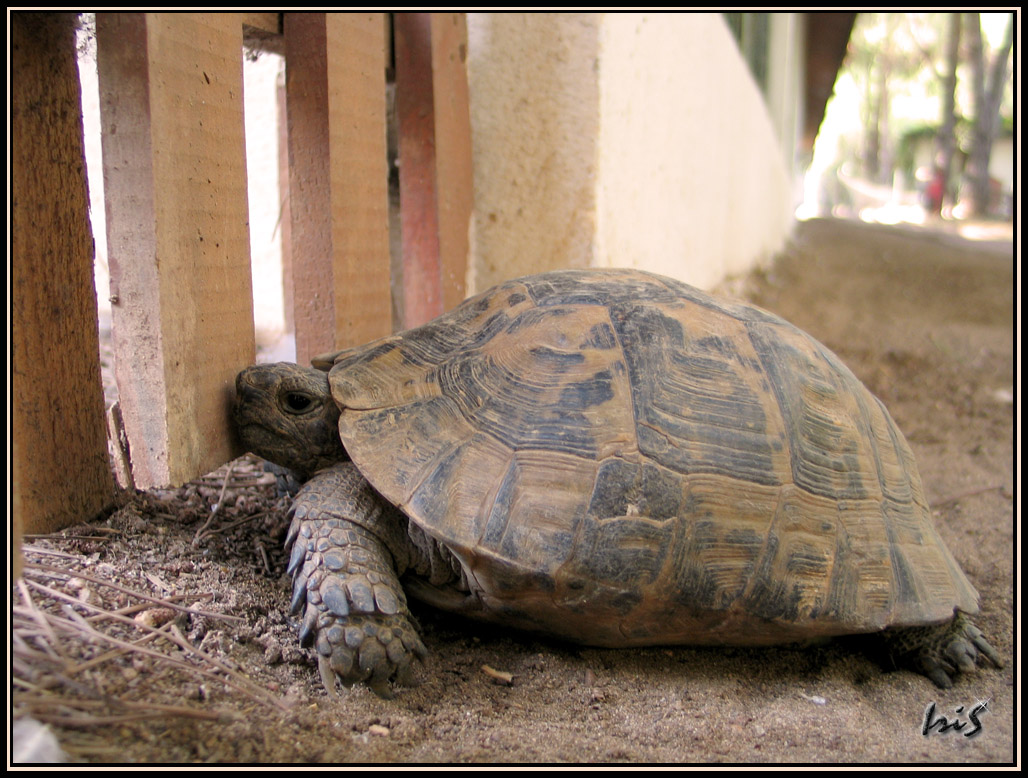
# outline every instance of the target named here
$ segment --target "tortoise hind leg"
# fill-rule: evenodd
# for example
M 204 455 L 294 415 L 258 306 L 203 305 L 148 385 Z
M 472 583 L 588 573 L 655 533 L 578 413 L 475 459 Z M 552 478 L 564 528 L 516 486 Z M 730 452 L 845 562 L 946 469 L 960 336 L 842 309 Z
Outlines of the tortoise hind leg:
M 426 657 L 426 650 L 414 626 L 397 575 L 397 564 L 406 566 L 402 518 L 380 500 L 353 465 L 346 461 L 318 473 L 301 488 L 292 507 L 292 522 L 286 543 L 293 544 L 288 572 L 293 575 L 292 612 L 304 611 L 299 632 L 301 645 L 315 647 L 322 679 L 329 694 L 334 695 L 336 678 L 346 685 L 364 681 L 378 696 L 391 697 L 390 681 L 409 682 L 411 659 Z
M 959 673 L 975 672 L 977 664 L 985 657 L 998 668 L 1004 665 L 998 654 L 966 614 L 957 611 L 954 619 L 946 624 L 894 629 L 886 632 L 885 637 L 890 652 L 897 661 L 926 676 L 940 688 L 951 688 L 953 684 L 952 677 Z

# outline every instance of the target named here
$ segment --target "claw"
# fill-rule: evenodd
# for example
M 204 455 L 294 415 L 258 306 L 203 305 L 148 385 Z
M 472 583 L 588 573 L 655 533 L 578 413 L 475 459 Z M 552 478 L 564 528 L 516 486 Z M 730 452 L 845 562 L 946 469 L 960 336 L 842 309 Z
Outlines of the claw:
M 312 645 L 317 632 L 318 610 L 316 606 L 308 604 L 299 631 L 299 641 L 301 646 L 307 648 Z
M 976 669 L 974 658 L 975 655 L 972 646 L 964 640 L 956 641 L 947 648 L 946 652 L 946 656 L 956 667 L 961 672 L 965 673 L 974 672 Z
M 290 613 L 294 615 L 298 614 L 307 600 L 306 593 L 306 580 L 295 579 L 293 585 L 293 590 L 290 605 Z
M 389 700 L 394 699 L 395 695 L 390 682 L 390 677 L 392 673 L 391 669 L 385 668 L 381 668 L 382 672 L 376 672 L 365 682 L 369 687 L 379 698 Z
M 336 675 L 332 667 L 328 658 L 319 654 L 318 657 L 318 666 L 321 679 L 329 697 L 334 698 L 338 696 L 336 689 Z
M 293 600 L 295 602 L 297 588 L 304 590 L 311 584 L 310 578 L 318 569 L 318 563 L 313 560 L 307 560 L 299 571 L 294 574 L 293 579 L 293 585 L 294 589 Z
M 994 666 L 998 668 L 1004 667 L 1004 664 L 998 653 L 988 642 L 980 633 L 971 640 L 980 653 L 987 657 Z
M 401 639 L 405 648 L 416 655 L 420 659 L 425 659 L 428 655 L 428 651 L 416 633 L 410 633 L 402 636 Z
M 926 671 L 926 673 L 929 678 L 938 688 L 945 689 L 952 688 L 953 684 L 950 678 L 940 665 Z
M 284 547 L 289 547 L 294 543 L 299 533 L 300 524 L 297 520 L 292 520 L 288 529 Z
M 300 566 L 304 560 L 306 553 L 306 548 L 304 543 L 293 543 L 289 563 L 286 570 L 288 575 L 292 575 Z

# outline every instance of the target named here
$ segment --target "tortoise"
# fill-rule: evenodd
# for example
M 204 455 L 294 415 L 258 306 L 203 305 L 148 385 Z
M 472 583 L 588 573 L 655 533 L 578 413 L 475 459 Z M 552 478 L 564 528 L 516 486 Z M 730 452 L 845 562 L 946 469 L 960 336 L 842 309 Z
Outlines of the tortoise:
M 978 595 L 934 529 L 911 449 L 885 408 L 828 349 L 789 323 L 754 306 L 719 300 L 678 281 L 635 270 L 552 271 L 500 284 L 421 327 L 313 360 L 311 369 L 283 363 L 250 367 L 239 374 L 234 415 L 241 439 L 250 451 L 292 470 L 304 484 L 296 495 L 288 537 L 294 613 L 302 612 L 300 642 L 315 646 L 325 687 L 364 681 L 381 696 L 390 696 L 392 681 L 410 682 L 412 659 L 427 655 L 407 606 L 405 592 L 437 608 L 594 646 L 785 644 L 832 636 L 882 632 L 892 655 L 942 687 L 986 657 L 1000 667 L 1000 658 L 969 618 L 978 612 Z

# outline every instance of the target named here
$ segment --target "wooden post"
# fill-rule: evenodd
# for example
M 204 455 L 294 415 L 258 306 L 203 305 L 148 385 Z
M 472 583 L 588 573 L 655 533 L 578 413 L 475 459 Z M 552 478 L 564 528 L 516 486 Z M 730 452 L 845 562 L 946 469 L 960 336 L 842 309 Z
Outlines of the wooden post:
M 278 142 L 278 162 L 280 207 L 279 218 L 283 298 L 283 315 L 285 331 L 294 335 L 294 347 L 296 328 L 294 311 L 295 293 L 295 286 L 292 275 L 293 254 L 292 249 L 292 218 L 290 204 L 290 178 L 288 120 L 284 71 L 276 85 L 276 107 Z M 284 38 L 282 44 L 284 50 Z
M 226 461 L 234 454 L 228 411 L 237 370 L 254 360 L 253 304 L 251 292 L 242 88 L 242 17 L 234 13 L 101 13 L 97 15 L 98 61 L 116 372 L 136 484 L 142 487 L 181 483 Z
M 469 92 L 466 64 L 467 52 L 467 22 L 465 13 L 432 13 L 432 68 L 434 80 L 437 199 L 443 308 L 449 311 L 466 297 L 466 282 L 470 253 L 469 231 L 473 208 L 473 179 Z
M 400 175 L 400 200 L 403 262 L 404 327 L 418 326 L 463 300 L 469 248 L 468 233 L 472 204 L 472 182 L 470 125 L 466 68 L 466 22 L 464 14 L 430 13 L 397 13 L 394 19 Z
M 305 363 L 319 353 L 362 343 L 391 332 L 389 273 L 387 162 L 385 117 L 384 26 L 381 14 L 285 13 L 284 22 L 286 61 L 286 98 L 288 122 L 291 273 L 298 363 Z
M 103 394 L 99 365 L 98 323 L 92 264 L 93 254 L 84 159 L 80 93 L 75 53 L 74 14 L 14 13 L 9 16 L 10 53 L 11 187 L 11 348 L 14 523 L 17 537 L 22 521 L 29 532 L 49 532 L 93 516 L 110 503 L 115 490 L 108 462 Z
M 434 84 L 431 51 L 431 13 L 396 13 L 394 19 L 394 32 L 396 67 L 396 99 L 398 130 L 401 232 L 404 313 L 403 328 L 418 326 L 443 312 L 442 287 L 438 222 L 436 207 Z

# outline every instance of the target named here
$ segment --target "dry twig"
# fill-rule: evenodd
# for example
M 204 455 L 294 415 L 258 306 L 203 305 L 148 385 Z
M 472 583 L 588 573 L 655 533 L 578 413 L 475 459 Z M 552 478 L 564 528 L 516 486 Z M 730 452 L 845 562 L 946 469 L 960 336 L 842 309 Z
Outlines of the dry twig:
M 129 653 L 146 656 L 187 673 L 216 680 L 262 704 L 280 710 L 285 710 L 286 706 L 220 660 L 196 648 L 175 629 L 174 621 L 156 629 L 125 614 L 140 608 L 139 604 L 113 612 L 91 602 L 86 602 L 36 580 L 21 579 L 17 582 L 23 604 L 12 607 L 12 664 L 30 674 L 29 668 L 51 665 L 50 679 L 91 700 L 74 700 L 64 696 L 37 696 L 45 686 L 15 677 L 13 701 L 17 706 L 32 706 L 34 716 L 40 720 L 72 727 L 100 726 L 162 715 L 180 715 L 174 707 L 148 703 L 134 703 L 110 697 L 74 679 L 104 662 Z M 28 574 L 61 575 L 83 578 L 153 603 L 188 613 L 202 613 L 75 571 L 28 563 L 25 568 Z M 107 707 L 144 706 L 131 716 L 118 713 L 98 716 L 58 713 L 68 707 L 92 705 L 99 696 Z M 114 648 L 88 660 L 78 662 L 62 643 L 62 638 L 71 638 L 86 644 L 106 643 Z M 146 633 L 141 639 L 132 641 L 101 631 L 92 622 L 99 620 L 123 624 Z M 200 664 L 190 662 L 144 645 L 161 636 Z M 63 617 L 39 608 L 29 590 L 34 590 L 62 605 Z M 41 701 L 49 700 L 55 712 L 37 711 Z M 220 718 L 218 713 L 201 712 L 185 714 L 208 718 Z M 78 609 L 95 614 L 86 619 Z M 242 619 L 211 613 L 210 617 Z
M 206 536 L 206 531 L 220 511 L 224 503 L 225 495 L 232 478 L 235 462 L 231 462 L 228 466 L 226 473 L 224 477 L 223 484 L 218 500 L 204 524 L 197 530 L 192 541 L 192 546 L 197 546 L 202 538 Z
M 90 581 L 99 585 L 107 586 L 130 596 L 139 598 L 158 605 L 168 607 L 188 614 L 239 622 L 246 621 L 242 617 L 197 610 L 174 604 L 170 598 L 157 598 L 78 571 L 72 571 L 37 563 L 24 562 L 24 570 L 38 570 L 51 573 L 68 575 Z M 199 598 L 210 597 L 206 594 L 192 595 Z

